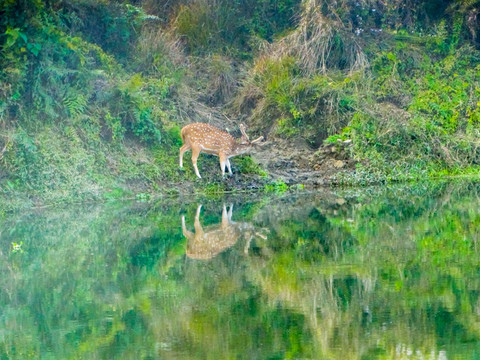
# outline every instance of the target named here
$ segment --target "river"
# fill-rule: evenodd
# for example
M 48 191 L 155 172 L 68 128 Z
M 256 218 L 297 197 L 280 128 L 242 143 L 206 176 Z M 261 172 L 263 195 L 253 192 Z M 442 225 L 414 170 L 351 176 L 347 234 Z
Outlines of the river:
M 480 352 L 480 183 L 459 181 L 454 182 L 283 194 L 254 194 L 208 198 L 196 197 L 139 202 L 108 202 L 104 204 L 68 206 L 10 214 L 0 220 L 0 359 L 394 359 L 479 359 Z

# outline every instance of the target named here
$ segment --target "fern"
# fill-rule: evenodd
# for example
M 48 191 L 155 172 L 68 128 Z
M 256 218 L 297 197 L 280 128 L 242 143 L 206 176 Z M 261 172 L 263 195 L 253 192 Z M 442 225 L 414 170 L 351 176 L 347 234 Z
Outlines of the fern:
M 73 118 L 77 117 L 85 112 L 87 105 L 87 101 L 85 97 L 81 94 L 77 94 L 67 93 L 64 97 L 63 99 L 63 103 L 69 115 Z

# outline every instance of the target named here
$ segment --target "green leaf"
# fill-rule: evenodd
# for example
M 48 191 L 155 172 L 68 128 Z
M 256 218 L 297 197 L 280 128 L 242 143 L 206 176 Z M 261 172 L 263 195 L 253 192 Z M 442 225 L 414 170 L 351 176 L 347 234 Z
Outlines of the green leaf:
M 28 49 L 33 55 L 38 56 L 39 53 L 42 47 L 41 44 L 37 43 L 31 43 L 27 44 L 27 46 Z
M 19 36 L 19 29 L 17 28 L 7 28 L 6 32 L 5 30 L 5 35 L 7 35 L 7 39 L 5 43 L 4 48 L 8 48 L 15 44 L 15 43 Z
M 18 35 L 23 39 L 26 44 L 27 42 L 27 36 L 23 33 L 19 32 Z

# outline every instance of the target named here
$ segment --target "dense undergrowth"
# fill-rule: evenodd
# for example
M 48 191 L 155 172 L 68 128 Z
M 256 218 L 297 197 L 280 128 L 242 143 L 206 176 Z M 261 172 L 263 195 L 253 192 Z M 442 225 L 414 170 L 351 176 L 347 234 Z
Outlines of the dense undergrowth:
M 220 0 L 186 0 L 180 1 L 2 0 L 0 7 L 0 192 L 4 197 L 28 205 L 71 199 L 117 198 L 150 192 L 177 193 L 183 180 L 194 181 L 191 165 L 182 173 L 177 167 L 180 128 L 185 123 L 208 120 L 212 109 L 246 120 L 255 130 L 262 131 L 272 139 L 303 137 L 312 145 L 312 152 L 325 141 L 352 140 L 350 156 L 358 161 L 356 171 L 337 175 L 337 181 L 347 183 L 365 183 L 415 179 L 453 174 L 477 174 L 479 170 L 480 118 L 480 56 L 478 37 L 480 2 L 471 0 L 441 1 L 357 1 L 265 0 L 248 2 Z M 201 159 L 208 180 L 195 185 L 199 191 L 225 191 L 229 186 L 219 180 L 216 159 Z M 237 170 L 265 178 L 269 175 L 247 158 L 239 161 Z

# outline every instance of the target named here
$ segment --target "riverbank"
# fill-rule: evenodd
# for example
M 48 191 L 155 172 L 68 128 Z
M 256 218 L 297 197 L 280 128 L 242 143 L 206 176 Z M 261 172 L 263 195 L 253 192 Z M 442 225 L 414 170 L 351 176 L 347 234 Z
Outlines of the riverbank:
M 6 2 L 0 8 L 0 183 L 1 211 L 22 207 L 36 207 L 63 202 L 77 202 L 201 193 L 208 194 L 249 191 L 273 191 L 330 186 L 351 186 L 422 180 L 461 175 L 480 175 L 480 46 L 476 36 L 478 3 L 458 1 L 427 6 L 425 2 L 413 1 L 408 8 L 395 0 L 390 8 L 380 1 L 365 2 L 360 5 L 346 1 L 333 4 L 308 0 L 254 1 L 247 7 L 225 1 L 193 0 L 186 4 L 176 0 L 163 5 L 149 1 L 95 2 L 76 0 L 41 2 L 31 0 Z M 192 122 L 206 122 L 239 137 L 238 125 L 244 122 L 251 137 L 263 135 L 267 142 L 250 156 L 232 158 L 234 177 L 221 179 L 217 158 L 201 155 L 199 165 L 203 180 L 197 180 L 186 154 L 184 171 L 178 170 L 178 150 L 181 145 L 180 128 Z

